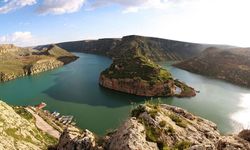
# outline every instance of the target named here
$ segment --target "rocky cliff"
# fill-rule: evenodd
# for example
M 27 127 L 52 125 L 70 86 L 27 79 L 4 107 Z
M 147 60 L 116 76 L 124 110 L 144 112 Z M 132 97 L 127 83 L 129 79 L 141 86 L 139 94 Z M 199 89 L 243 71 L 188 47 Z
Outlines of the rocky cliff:
M 60 48 L 55 45 L 52 45 L 40 51 L 32 50 L 34 49 L 24 48 L 20 48 L 13 45 L 0 45 L 0 60 L 1 58 L 0 67 L 0 82 L 8 81 L 16 78 L 28 75 L 31 75 L 50 70 L 57 68 L 73 61 L 77 59 L 77 57 L 70 53 Z
M 144 48 L 141 47 L 140 41 L 134 40 L 127 42 L 120 47 L 123 47 L 123 51 L 114 58 L 113 62 L 110 67 L 101 73 L 99 81 L 100 85 L 106 88 L 135 95 L 144 96 L 185 96 L 190 97 L 196 95 L 194 89 L 181 82 L 177 80 L 174 80 L 170 72 L 158 65 L 153 61 L 149 57 L 149 56 L 144 53 Z
M 44 133 L 37 129 L 34 122 L 35 122 L 34 119 L 31 114 L 28 113 L 24 108 L 20 107 L 12 107 L 1 101 L 0 102 L 0 149 L 3 150 L 43 150 L 48 148 L 48 146 L 53 145 L 57 142 L 57 140 Z
M 130 119 L 129 118 L 116 130 L 103 137 L 97 138 L 94 134 L 87 130 L 83 131 L 65 130 L 61 137 L 57 146 L 61 150 L 67 150 L 72 149 L 79 150 L 83 149 L 88 150 L 104 149 L 111 150 L 163 150 L 184 150 L 182 149 L 196 150 L 250 150 L 250 144 L 249 139 L 250 135 L 249 130 L 244 130 L 238 135 L 231 135 L 225 136 L 221 135 L 217 129 L 216 125 L 212 122 L 194 115 L 180 108 L 163 104 L 155 104 L 147 103 L 139 106 L 132 110 Z
M 187 60 L 177 64 L 175 66 L 188 71 L 212 77 L 219 79 L 225 80 L 232 83 L 243 86 L 250 87 L 250 77 L 249 79 L 250 73 L 250 48 L 241 48 L 221 49 L 220 49 L 212 47 L 207 49 L 203 52 L 203 53 L 196 57 Z

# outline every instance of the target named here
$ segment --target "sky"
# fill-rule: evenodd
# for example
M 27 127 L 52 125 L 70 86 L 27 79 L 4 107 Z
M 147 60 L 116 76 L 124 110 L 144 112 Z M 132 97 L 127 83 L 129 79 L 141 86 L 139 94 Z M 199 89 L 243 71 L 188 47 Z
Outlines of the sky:
M 250 0 L 0 0 L 0 44 L 14 44 L 20 46 L 31 46 L 68 41 L 105 38 L 118 38 L 128 35 L 135 35 L 150 36 L 183 41 L 200 43 L 221 44 L 225 44 L 246 47 L 250 47 Z

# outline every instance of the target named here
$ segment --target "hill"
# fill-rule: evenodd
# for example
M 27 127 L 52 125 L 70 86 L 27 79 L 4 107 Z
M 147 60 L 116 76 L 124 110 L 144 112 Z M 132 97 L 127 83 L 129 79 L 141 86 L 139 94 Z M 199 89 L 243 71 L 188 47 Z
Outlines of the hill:
M 55 45 L 48 46 L 48 48 L 44 48 L 43 50 L 39 51 L 29 48 L 25 48 L 17 47 L 13 45 L 7 45 L 0 45 L 0 82 L 8 81 L 23 76 L 36 74 L 42 72 L 56 68 L 57 68 L 64 65 L 77 59 L 77 57 L 72 54 L 71 53 L 66 51 Z
M 207 49 L 202 53 L 198 56 L 187 60 L 177 64 L 175 64 L 175 66 L 188 71 L 219 79 L 225 80 L 231 83 L 232 83 L 243 86 L 250 87 L 250 77 L 249 79 L 250 73 L 250 48 L 241 48 L 221 49 L 220 49 L 212 47 Z

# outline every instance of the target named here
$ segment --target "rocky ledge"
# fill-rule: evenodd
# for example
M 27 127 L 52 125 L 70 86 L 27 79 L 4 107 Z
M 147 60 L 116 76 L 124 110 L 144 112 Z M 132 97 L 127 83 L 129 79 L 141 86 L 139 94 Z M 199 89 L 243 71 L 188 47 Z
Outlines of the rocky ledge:
M 212 122 L 194 115 L 181 108 L 176 107 L 163 104 L 155 104 L 147 103 L 139 106 L 132 110 L 130 119 L 129 118 L 117 129 L 103 137 L 98 137 L 96 136 L 88 130 L 82 131 L 69 129 L 64 131 L 55 149 L 66 150 L 72 149 L 79 150 L 100 150 L 104 149 L 113 150 L 181 150 L 185 149 L 192 150 L 250 150 L 250 130 L 244 130 L 238 135 L 234 135 L 222 136 L 217 129 L 216 124 Z
M 0 63 L 0 82 L 3 82 L 11 80 L 20 77 L 28 75 L 32 75 L 57 68 L 73 61 L 77 59 L 78 57 L 54 45 L 52 45 L 47 48 L 40 51 L 35 50 L 33 49 L 29 49 L 16 47 L 13 45 L 0 45 L 0 48 L 1 52 L 0 57 L 2 61 Z

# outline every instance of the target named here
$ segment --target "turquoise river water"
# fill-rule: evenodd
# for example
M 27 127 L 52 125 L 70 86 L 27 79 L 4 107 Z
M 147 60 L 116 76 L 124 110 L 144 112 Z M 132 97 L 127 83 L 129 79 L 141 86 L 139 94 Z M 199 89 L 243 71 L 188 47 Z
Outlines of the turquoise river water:
M 111 64 L 111 60 L 105 57 L 90 54 L 78 53 L 74 53 L 80 57 L 77 61 L 55 70 L 43 73 L 38 75 L 20 78 L 12 81 L 0 84 L 0 99 L 12 105 L 34 105 L 43 102 L 47 103 L 46 109 L 53 111 L 57 111 L 65 115 L 74 115 L 77 125 L 82 128 L 87 128 L 92 131 L 101 135 L 110 129 L 116 128 L 127 118 L 132 107 L 131 102 L 142 103 L 147 99 L 144 97 L 139 97 L 105 89 L 98 85 L 98 80 L 100 72 L 106 68 Z M 190 98 L 161 98 L 161 102 L 168 104 L 182 107 L 195 114 L 210 120 L 216 123 L 222 133 L 229 133 L 236 132 L 243 128 L 250 128 L 250 90 L 218 80 L 212 79 L 195 74 L 173 67 L 168 63 L 161 63 L 161 65 L 171 71 L 174 77 L 180 79 L 201 92 L 196 97 Z

